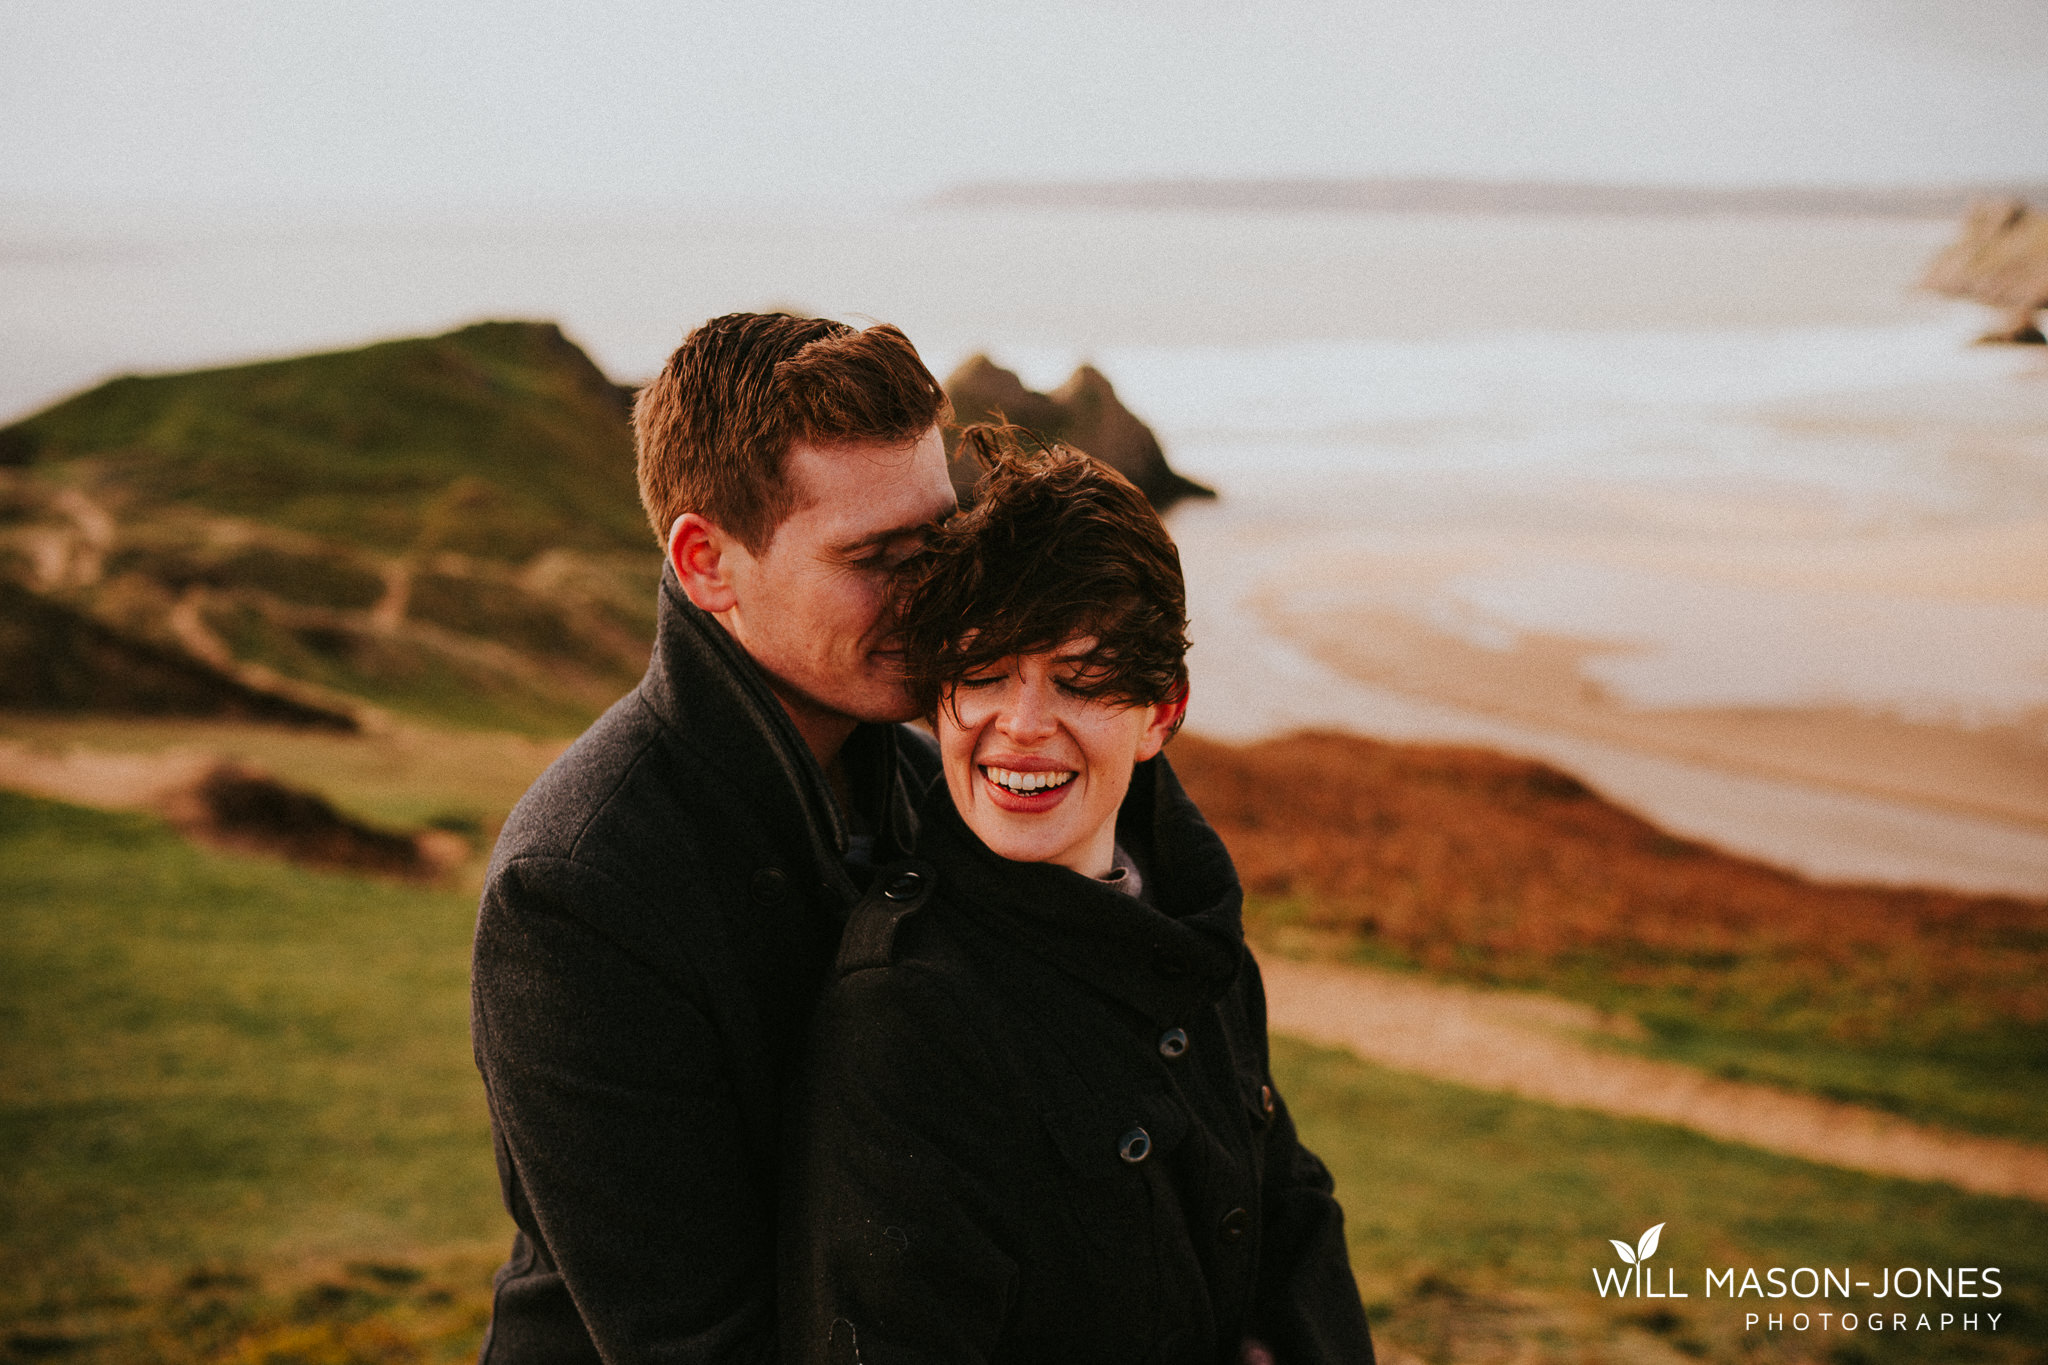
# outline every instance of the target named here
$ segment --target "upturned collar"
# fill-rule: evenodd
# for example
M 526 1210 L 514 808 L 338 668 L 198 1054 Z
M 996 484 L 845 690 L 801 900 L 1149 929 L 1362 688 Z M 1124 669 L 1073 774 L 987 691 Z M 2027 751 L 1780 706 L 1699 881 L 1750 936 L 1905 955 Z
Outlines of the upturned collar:
M 1108 996 L 1126 1002 L 1162 1026 L 1219 997 L 1235 979 L 1245 954 L 1241 920 L 1242 892 L 1226 849 L 1184 792 L 1163 757 L 1138 765 L 1118 818 L 1118 841 L 1134 853 L 1146 876 L 1147 902 L 1057 864 L 1015 862 L 996 855 L 959 817 L 943 781 L 935 784 L 920 812 L 919 858 L 929 864 L 938 878 L 936 913 L 961 913 Z
M 714 619 L 687 599 L 671 566 L 663 566 L 655 644 L 649 669 L 638 689 L 642 701 L 664 726 L 699 753 L 774 824 L 799 831 L 827 887 L 850 905 L 860 896 L 844 865 L 852 834 L 821 768 L 755 661 Z M 876 817 L 877 861 L 900 856 L 909 850 L 916 830 L 916 801 L 903 779 L 897 726 L 861 723 L 842 750 L 854 791 Z

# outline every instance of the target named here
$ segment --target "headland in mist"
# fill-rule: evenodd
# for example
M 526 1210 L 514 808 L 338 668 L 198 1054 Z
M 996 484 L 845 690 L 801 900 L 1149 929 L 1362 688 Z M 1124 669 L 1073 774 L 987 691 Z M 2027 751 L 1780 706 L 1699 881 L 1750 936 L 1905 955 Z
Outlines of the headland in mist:
M 1406 177 L 1188 177 L 1126 180 L 992 180 L 963 183 L 935 192 L 924 203 L 942 208 L 1080 208 L 1179 211 L 1670 216 L 1728 215 L 1926 218 L 1955 218 L 1975 199 L 1992 196 L 2048 201 L 2048 182 L 1939 186 L 1676 185 Z

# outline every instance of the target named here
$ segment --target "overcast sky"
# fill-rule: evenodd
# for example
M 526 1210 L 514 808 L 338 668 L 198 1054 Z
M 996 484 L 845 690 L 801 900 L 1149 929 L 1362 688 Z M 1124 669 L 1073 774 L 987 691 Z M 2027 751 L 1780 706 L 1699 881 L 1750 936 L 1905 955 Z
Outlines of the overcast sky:
M 1701 183 L 1899 184 L 2048 179 L 2048 0 L 1038 0 L 773 3 L 622 0 L 0 0 L 0 198 L 113 197 L 183 200 L 569 201 L 863 194 L 903 197 L 969 179 L 1394 174 Z

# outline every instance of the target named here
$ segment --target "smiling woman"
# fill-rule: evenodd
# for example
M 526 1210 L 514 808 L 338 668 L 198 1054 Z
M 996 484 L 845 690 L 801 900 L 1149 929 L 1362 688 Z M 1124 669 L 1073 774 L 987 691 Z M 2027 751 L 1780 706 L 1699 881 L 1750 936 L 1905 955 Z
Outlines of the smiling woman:
M 1051 862 L 1097 878 L 1113 867 L 1115 819 L 1136 765 L 1153 757 L 1178 725 L 1186 706 L 1184 593 L 1173 543 L 1141 493 L 1107 467 L 1065 447 L 1029 454 L 1012 429 L 975 425 L 963 432 L 960 445 L 988 466 L 973 508 L 936 535 L 926 551 L 905 567 L 904 646 L 913 692 L 935 722 L 950 796 L 961 817 L 993 852 L 1016 861 Z
M 1184 590 L 1175 548 L 1155 512 L 1123 477 L 1072 449 L 1027 450 L 1009 429 L 969 427 L 962 440 L 989 464 L 973 503 L 906 562 L 902 622 L 907 674 L 939 737 L 946 781 L 927 796 L 913 860 L 882 869 L 849 923 L 814 1025 L 809 1075 L 797 1099 L 797 1163 L 789 1177 L 780 1304 L 785 1359 L 810 1362 L 859 1360 L 1369 1362 L 1372 1353 L 1327 1172 L 1301 1145 L 1267 1068 L 1263 987 L 1242 939 L 1240 890 L 1227 853 L 1158 755 L 1186 706 Z
M 947 787 L 961 816 L 991 850 L 1014 861 L 1054 863 L 1098 878 L 1113 870 L 1115 815 L 1127 792 L 1134 765 L 1155 756 L 1185 708 L 1181 697 L 1144 705 L 1115 705 L 1079 692 L 1093 636 L 1075 636 L 1054 651 L 1019 656 L 957 682 L 936 720 Z

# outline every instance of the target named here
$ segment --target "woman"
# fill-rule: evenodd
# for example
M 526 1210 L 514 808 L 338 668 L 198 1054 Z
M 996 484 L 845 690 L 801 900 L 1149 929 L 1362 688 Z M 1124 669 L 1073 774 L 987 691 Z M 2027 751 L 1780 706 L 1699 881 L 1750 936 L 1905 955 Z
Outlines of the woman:
M 973 427 L 962 438 L 989 465 L 973 504 L 908 569 L 904 614 L 905 662 L 939 739 L 945 781 L 926 799 L 916 861 L 884 869 L 851 920 L 815 1023 L 812 1070 L 798 1102 L 782 1277 L 784 1356 L 795 1362 L 1370 1362 L 1371 1349 L 1326 1171 L 1300 1144 L 1268 1073 L 1262 987 L 1241 935 L 1239 886 L 1226 852 L 1157 755 L 1180 721 L 1186 702 L 1184 590 L 1176 550 L 1145 498 L 1113 471 L 1072 450 L 1024 452 L 1005 429 Z

